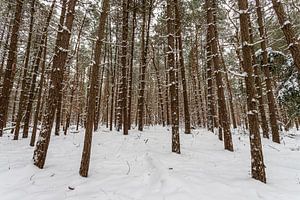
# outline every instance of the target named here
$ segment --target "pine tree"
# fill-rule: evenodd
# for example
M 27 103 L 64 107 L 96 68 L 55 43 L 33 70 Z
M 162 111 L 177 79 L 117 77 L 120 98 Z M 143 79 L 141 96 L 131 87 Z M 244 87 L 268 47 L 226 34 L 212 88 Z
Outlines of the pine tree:
M 133 0 L 132 10 L 133 8 L 133 10 L 131 26 L 132 26 L 131 35 L 131 41 L 130 58 L 130 62 L 128 78 L 128 115 L 127 117 L 128 125 L 127 125 L 129 130 L 131 129 L 132 115 L 132 105 L 133 87 L 133 70 L 134 58 L 135 38 L 137 22 L 136 23 L 137 19 L 137 9 L 136 0 Z
M 176 74 L 175 58 L 174 51 L 175 47 L 174 26 L 174 5 L 172 1 L 173 0 L 167 0 L 166 15 L 167 13 L 167 23 L 168 39 L 167 56 L 168 62 L 169 80 L 169 84 L 171 107 L 171 111 L 172 139 L 172 152 L 174 152 L 180 154 L 180 149 L 179 128 L 179 110 L 178 89 L 178 84 L 176 78 Z
M 221 71 L 220 61 L 219 57 L 218 52 L 217 30 L 216 25 L 214 22 L 214 17 L 216 10 L 216 5 L 214 0 L 208 0 L 206 1 L 207 13 L 207 19 L 208 33 L 206 34 L 210 35 L 208 38 L 208 42 L 210 47 L 214 68 L 216 80 L 217 87 L 219 116 L 220 118 L 220 123 L 219 125 L 221 129 L 222 130 L 218 129 L 222 132 L 223 130 L 224 138 L 224 148 L 230 151 L 233 151 L 232 137 L 231 135 L 230 128 L 230 124 L 228 116 L 228 112 L 227 110 L 225 97 L 223 85 L 223 79 Z
M 186 134 L 190 134 L 191 133 L 190 116 L 190 112 L 188 98 L 188 92 L 186 80 L 185 69 L 184 59 L 183 52 L 182 32 L 181 27 L 181 18 L 182 16 L 180 12 L 180 0 L 174 0 L 175 14 L 175 30 L 176 40 L 178 44 L 179 60 L 179 66 L 181 74 L 181 79 L 183 92 L 184 108 L 185 131 Z
M 6 68 L 5 71 L 2 90 L 1 89 L 0 102 L 0 137 L 1 137 L 3 133 L 3 129 L 6 125 L 8 110 L 10 94 L 13 86 L 13 82 L 16 69 L 17 59 L 17 48 L 19 36 L 19 30 L 21 22 L 21 19 L 24 0 L 17 0 L 16 3 L 16 8 L 14 18 L 13 26 L 11 31 L 11 35 L 9 45 L 9 50 Z
M 61 86 L 63 78 L 64 69 L 67 57 L 72 28 L 77 0 L 70 0 L 68 4 L 67 10 L 66 19 L 64 23 L 59 25 L 59 30 L 63 30 L 57 33 L 56 43 L 51 74 L 50 86 L 47 98 L 46 105 L 46 110 L 45 114 L 43 118 L 41 130 L 39 136 L 34 153 L 33 159 L 36 166 L 43 169 L 45 162 L 47 153 L 50 140 L 51 132 L 54 120 L 55 110 L 56 112 L 58 101 L 60 96 Z M 64 15 L 64 12 L 61 13 Z
M 49 27 L 53 12 L 56 1 L 57 0 L 53 0 L 47 17 L 45 26 L 43 28 L 43 33 L 39 49 L 38 50 L 37 57 L 34 69 L 36 72 L 39 67 L 41 59 L 42 53 L 43 55 L 43 60 L 42 64 L 41 75 L 39 85 L 38 97 L 35 114 L 34 118 L 34 122 L 32 132 L 30 143 L 30 146 L 34 146 L 35 142 L 36 135 L 39 116 L 40 109 L 43 105 L 41 101 L 44 82 L 45 76 L 46 61 L 47 45 L 47 41 L 48 27 Z M 33 92 L 35 84 L 35 77 L 33 77 L 31 85 L 31 87 L 29 95 L 29 100 L 26 113 L 30 116 L 32 101 L 30 98 L 33 98 Z
M 148 56 L 149 43 L 150 25 L 151 21 L 152 5 L 153 4 L 152 0 L 150 0 L 149 5 L 148 13 L 148 17 L 146 20 L 146 0 L 143 0 L 143 16 L 142 31 L 141 35 L 142 39 L 141 50 L 141 61 L 140 80 L 138 96 L 138 127 L 139 131 L 143 131 L 144 121 L 144 116 L 145 98 L 144 96 L 146 83 L 145 79 L 146 75 L 146 71 Z
M 281 26 L 281 28 L 283 32 L 288 45 L 288 49 L 289 49 L 292 55 L 294 62 L 295 67 L 297 68 L 300 73 L 300 51 L 299 42 L 296 36 L 294 29 L 293 24 L 289 21 L 283 6 L 282 2 L 279 0 L 272 0 L 273 7 L 277 16 L 279 22 Z
M 101 59 L 101 52 L 102 48 L 103 40 L 105 37 L 105 28 L 108 14 L 110 7 L 109 0 L 104 0 L 102 3 L 102 12 L 99 21 L 98 27 L 98 31 L 96 43 L 96 48 L 95 46 L 94 53 L 93 64 L 91 70 L 91 76 L 89 92 L 88 104 L 87 119 L 83 150 L 82 155 L 81 163 L 79 173 L 82 176 L 87 178 L 88 174 L 90 159 L 92 140 L 92 136 L 93 130 L 95 109 L 96 99 L 96 88 L 95 86 L 97 81 L 99 70 L 100 63 Z
M 24 110 L 26 107 L 27 96 L 28 88 L 28 83 L 27 76 L 28 68 L 30 57 L 31 48 L 33 29 L 34 20 L 35 6 L 35 0 L 31 0 L 30 22 L 30 26 L 29 30 L 25 56 L 25 61 L 23 71 L 23 79 L 21 85 L 21 91 L 19 103 L 19 107 L 17 117 L 16 126 L 14 134 L 14 140 L 18 140 L 19 132 L 23 116 Z M 28 135 L 25 131 L 25 135 L 23 132 L 23 138 L 27 138 L 29 136 Z
M 272 140 L 277 143 L 280 143 L 280 139 L 279 130 L 277 122 L 275 99 L 273 93 L 271 76 L 270 74 L 268 62 L 267 47 L 267 36 L 266 36 L 264 24 L 263 19 L 263 14 L 261 6 L 259 0 L 256 0 L 256 10 L 258 18 L 257 20 L 259 27 L 259 31 L 261 39 L 262 37 L 261 44 L 261 48 L 263 52 L 263 58 L 262 63 L 263 71 L 265 76 L 265 80 L 267 89 L 268 107 L 269 107 L 270 119 L 272 134 Z
M 128 135 L 128 119 L 127 98 L 127 70 L 128 66 L 127 65 L 128 35 L 128 28 L 129 8 L 129 0 L 123 0 L 123 5 L 122 10 L 123 8 L 122 25 L 122 33 L 121 52 L 121 56 L 120 61 L 122 66 L 121 73 L 121 85 L 120 94 L 122 110 L 122 114 L 123 120 L 122 119 L 123 125 L 123 133 L 124 135 Z
M 250 142 L 251 156 L 251 170 L 253 178 L 265 183 L 266 181 L 265 168 L 263 158 L 261 139 L 260 137 L 258 121 L 257 107 L 255 98 L 256 94 L 254 82 L 252 63 L 251 50 L 250 36 L 249 29 L 249 21 L 248 4 L 248 0 L 239 0 L 238 4 L 240 15 L 239 13 L 241 36 L 242 42 L 243 64 L 243 68 L 247 75 L 245 78 L 247 97 L 247 105 L 248 111 L 247 113 L 249 121 Z

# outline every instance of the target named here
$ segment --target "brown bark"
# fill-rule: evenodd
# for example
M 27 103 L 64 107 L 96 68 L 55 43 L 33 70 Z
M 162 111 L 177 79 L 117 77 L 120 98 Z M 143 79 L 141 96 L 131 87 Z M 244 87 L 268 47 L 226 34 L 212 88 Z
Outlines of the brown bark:
M 206 2 L 207 10 L 207 16 L 208 34 L 211 35 L 211 40 L 208 40 L 211 46 L 213 63 L 214 64 L 214 68 L 216 79 L 217 88 L 219 116 L 220 118 L 220 129 L 221 127 L 223 132 L 224 138 L 224 146 L 226 150 L 233 151 L 232 136 L 231 137 L 230 127 L 230 123 L 228 115 L 227 107 L 226 106 L 226 102 L 223 85 L 223 80 L 220 63 L 220 59 L 218 54 L 218 50 L 217 31 L 216 25 L 214 22 L 214 16 L 216 12 L 216 5 L 215 0 L 210 0 L 212 1 L 207 0 Z
M 60 127 L 61 118 L 62 100 L 62 89 L 64 80 L 62 77 L 61 81 L 62 81 L 59 85 L 58 91 L 59 90 L 58 98 L 56 107 L 55 122 L 55 135 L 57 136 L 59 135 Z M 67 1 L 62 1 L 62 9 L 60 19 L 60 23 L 61 25 L 64 24 L 66 12 L 67 11 L 66 8 Z M 64 26 L 59 26 L 58 31 L 62 31 L 63 27 Z M 63 71 L 62 74 L 64 73 Z
M 17 49 L 19 34 L 19 28 L 21 23 L 21 19 L 23 4 L 24 0 L 17 0 L 16 3 L 16 7 L 13 25 L 11 35 L 9 47 L 9 50 L 7 63 L 4 76 L 3 85 L 0 97 L 0 137 L 1 137 L 3 133 L 3 129 L 6 125 L 7 115 L 8 111 L 10 94 L 13 86 L 14 74 L 16 69 L 17 59 Z
M 214 127 L 218 127 L 220 125 L 219 124 L 215 117 L 216 115 L 215 107 L 214 90 L 214 77 L 212 72 L 213 68 L 213 61 L 212 57 L 211 42 L 212 36 L 207 30 L 206 43 L 206 57 L 207 57 L 206 62 L 206 66 L 207 86 L 207 107 L 208 105 L 207 114 L 207 127 L 209 131 L 214 132 Z
M 243 65 L 244 71 L 248 74 L 245 78 L 247 95 L 247 101 L 248 113 L 247 111 L 249 122 L 250 141 L 251 157 L 251 169 L 252 177 L 264 183 L 266 182 L 265 168 L 263 158 L 262 146 L 259 131 L 258 119 L 257 110 L 256 99 L 255 101 L 256 95 L 253 73 L 251 51 L 250 37 L 249 30 L 249 25 L 248 0 L 238 0 L 238 4 L 240 12 L 239 18 L 240 20 L 240 24 L 242 43 L 243 61 Z
M 51 10 L 48 16 L 44 29 L 43 27 L 43 33 L 40 44 L 39 48 L 36 54 L 37 54 L 36 60 L 35 60 L 33 68 L 33 75 L 32 75 L 30 87 L 28 95 L 28 102 L 26 108 L 24 119 L 24 123 L 23 134 L 28 135 L 30 122 L 31 117 L 32 113 L 32 108 L 34 100 L 36 83 L 38 72 L 42 58 L 43 51 L 44 47 L 44 45 L 46 42 L 47 36 L 47 32 L 50 22 L 53 10 L 53 8 L 52 8 L 55 4 L 55 2 L 53 2 L 51 7 L 52 11 Z
M 77 0 L 70 0 L 68 3 L 67 13 L 65 23 L 59 25 L 64 27 L 63 30 L 57 33 L 57 38 L 55 48 L 55 55 L 54 55 L 52 68 L 50 80 L 50 86 L 46 103 L 46 112 L 43 119 L 41 130 L 36 146 L 33 157 L 35 165 L 40 168 L 43 168 L 45 163 L 47 153 L 50 140 L 51 132 L 54 120 L 55 110 L 56 110 L 60 94 L 60 90 L 63 77 L 64 69 L 67 57 L 72 27 L 74 18 L 75 8 Z
M 42 98 L 43 88 L 45 80 L 45 73 L 46 63 L 47 45 L 47 38 L 46 38 L 44 50 L 43 55 L 44 56 L 43 59 L 41 72 L 41 76 L 39 84 L 38 97 L 36 106 L 34 115 L 34 119 L 32 132 L 30 142 L 30 146 L 34 146 L 36 138 L 37 127 L 39 119 L 39 117 L 42 113 L 40 115 L 40 110 L 42 110 L 42 104 L 43 106 Z M 54 6 L 51 8 L 53 9 Z M 55 4 L 51 4 L 53 5 Z M 50 12 L 52 12 L 51 10 Z
M 233 128 L 236 129 L 237 127 L 236 117 L 235 115 L 234 102 L 232 90 L 231 82 L 229 78 L 227 69 L 225 63 L 223 55 L 219 42 L 218 41 L 219 51 L 220 55 L 221 63 L 223 67 L 225 78 L 226 87 L 227 89 L 229 105 L 231 117 Z
M 191 132 L 190 119 L 190 114 L 188 98 L 188 93 L 186 80 L 185 69 L 184 59 L 183 52 L 182 36 L 181 21 L 180 4 L 180 0 L 174 0 L 175 14 L 175 29 L 176 39 L 178 43 L 179 59 L 179 66 L 181 74 L 181 78 L 182 86 L 183 92 L 182 90 L 184 105 L 184 114 L 185 128 L 185 132 L 186 134 L 190 134 Z
M 81 176 L 86 177 L 88 176 L 88 172 L 90 160 L 91 149 L 92 141 L 92 137 L 94 121 L 96 94 L 97 92 L 95 86 L 97 81 L 99 70 L 100 63 L 101 59 L 101 53 L 103 40 L 105 37 L 105 27 L 110 6 L 109 5 L 109 0 L 104 0 L 102 3 L 102 12 L 99 20 L 97 37 L 96 44 L 93 61 L 94 61 L 92 67 L 90 84 L 89 93 L 88 105 L 87 118 L 85 136 L 84 141 L 84 145 L 82 155 L 81 163 L 79 173 Z
M 215 114 L 214 96 L 213 91 L 213 81 L 212 66 L 211 49 L 209 44 L 207 42 L 206 50 L 207 48 L 207 60 L 206 58 L 207 64 L 206 70 L 207 76 L 207 101 L 208 107 L 207 112 L 207 127 L 209 131 L 214 132 L 214 127 L 216 126 L 214 118 Z M 207 41 L 211 40 L 208 37 L 207 36 Z
M 144 121 L 144 111 L 145 97 L 144 97 L 146 82 L 145 83 L 146 72 L 147 62 L 148 50 L 149 42 L 150 26 L 153 0 L 150 0 L 149 4 L 148 17 L 147 22 L 146 19 L 146 4 L 145 0 L 143 0 L 143 18 L 142 31 L 141 58 L 141 63 L 140 78 L 140 82 L 138 96 L 138 129 L 139 131 L 143 131 Z M 145 33 L 146 30 L 146 35 Z
M 277 125 L 276 105 L 275 100 L 272 88 L 272 84 L 271 75 L 269 69 L 268 61 L 267 48 L 267 37 L 266 35 L 264 26 L 262 9 L 259 0 L 256 0 L 257 13 L 260 36 L 262 40 L 261 43 L 261 48 L 263 52 L 263 59 L 262 64 L 263 70 L 265 77 L 267 92 L 268 104 L 270 116 L 271 129 L 272 133 L 272 140 L 277 143 L 280 143 L 280 138 L 278 124 Z M 300 53 L 298 49 L 298 59 L 300 59 Z M 299 64 L 299 71 L 300 69 L 300 60 L 298 60 Z
M 116 89 L 115 108 L 115 125 L 117 129 L 117 131 L 120 131 L 122 127 L 122 98 L 121 100 L 122 95 L 121 80 L 122 77 L 121 72 L 123 71 L 119 71 L 119 66 L 117 71 L 116 69 Z M 119 57 L 118 60 L 120 60 Z M 120 64 L 119 62 L 118 64 Z
M 129 7 L 129 0 L 123 0 L 123 6 L 122 27 L 122 33 L 121 52 L 121 56 L 120 60 L 121 64 L 121 81 L 120 96 L 122 113 L 123 133 L 124 135 L 128 135 L 128 119 L 127 98 L 127 71 L 128 65 L 127 67 L 128 41 L 128 27 Z
M 168 42 L 167 53 L 168 59 L 169 81 L 170 98 L 171 104 L 172 137 L 172 152 L 174 152 L 180 154 L 180 148 L 179 127 L 179 109 L 178 90 L 176 76 L 174 49 L 175 48 L 174 41 L 174 20 L 173 22 L 174 16 L 173 12 L 174 8 L 173 6 L 172 0 L 167 0 L 167 6 L 166 10 L 167 16 L 167 20 Z
M 132 107 L 132 97 L 133 93 L 132 88 L 133 80 L 132 82 L 133 74 L 133 68 L 134 54 L 135 42 L 135 38 L 136 22 L 136 12 L 137 14 L 136 0 L 133 0 L 133 12 L 132 21 L 131 40 L 131 50 L 129 71 L 128 78 L 128 127 L 129 131 L 131 128 L 131 124 L 132 120 L 131 121 Z
M 35 67 L 35 72 L 40 62 L 42 51 L 44 55 L 42 65 L 40 82 L 39 83 L 38 98 L 35 113 L 33 127 L 30 143 L 30 146 L 34 146 L 36 137 L 37 127 L 39 119 L 39 114 L 43 104 L 41 103 L 42 97 L 43 87 L 45 79 L 45 73 L 44 75 L 46 64 L 47 43 L 47 38 L 48 28 L 52 17 L 53 11 L 56 1 L 57 0 L 53 0 L 47 17 L 45 26 L 43 28 L 43 33 L 42 38 L 39 49 L 38 50 L 37 59 Z M 31 84 L 31 88 L 30 97 L 33 97 L 33 92 L 35 83 L 34 82 Z M 31 104 L 32 106 L 31 102 L 27 107 L 27 111 L 26 112 L 31 112 Z M 30 116 L 30 113 L 26 114 Z M 31 101 L 31 99 L 28 100 Z
M 12 26 L 11 23 L 12 25 L 13 20 L 11 20 L 10 25 L 9 25 L 5 40 L 5 42 L 3 46 L 3 51 L 1 59 L 0 72 L 0 85 L 2 88 L 2 80 L 4 73 L 3 75 L 3 70 L 4 64 L 6 60 L 7 54 L 9 52 L 8 48 L 10 39 Z
M 0 74 L 0 86 L 1 86 L 3 74 L 3 68 L 5 60 L 7 53 L 7 49 L 10 37 L 10 34 L 13 20 L 11 18 L 10 20 L 11 8 L 12 7 L 10 3 L 8 3 L 7 8 L 7 13 L 5 17 L 2 29 L 0 44 L 0 48 L 2 52 L 1 55 L 2 55 L 1 57 Z M 2 48 L 3 41 L 4 43 L 3 47 Z M 4 35 L 6 34 L 6 36 Z M 4 37 L 5 36 L 5 39 Z
M 81 38 L 82 31 L 86 20 L 86 14 L 87 14 L 86 12 L 80 26 L 77 37 L 74 54 L 72 56 L 76 55 L 75 63 L 76 61 L 75 67 L 76 65 L 76 70 L 71 86 L 71 92 L 70 96 L 69 107 L 67 111 L 66 122 L 65 128 L 64 131 L 64 135 L 66 135 L 67 134 L 71 119 L 73 106 L 73 102 L 75 94 L 75 91 L 78 89 L 79 85 L 79 53 Z
M 257 94 L 257 99 L 259 103 L 258 109 L 259 107 L 259 113 L 261 117 L 261 122 L 260 124 L 262 128 L 263 132 L 263 137 L 268 138 L 269 138 L 269 129 L 265 111 L 264 104 L 263 93 L 261 79 L 260 80 L 261 71 L 257 63 L 254 47 L 252 46 L 251 50 L 252 58 L 252 63 L 254 70 L 255 79 L 255 83 Z M 254 43 L 252 27 L 251 26 L 251 21 L 249 18 L 249 31 L 250 43 L 252 44 Z
M 10 11 L 11 7 L 10 3 L 8 3 L 7 8 L 6 15 L 2 18 L 4 18 L 4 21 L 1 23 L 3 24 L 0 29 L 1 30 L 0 39 L 0 50 L 2 47 L 2 45 L 4 38 L 6 30 L 6 28 L 7 28 L 9 24 L 8 25 Z M 2 77 L 2 71 L 0 71 L 0 77 Z
M 282 2 L 278 0 L 272 0 L 273 7 L 277 16 L 279 22 L 281 26 L 281 28 L 283 32 L 288 45 L 288 49 L 289 49 L 292 55 L 294 62 L 294 64 L 299 72 L 300 72 L 300 46 L 292 24 L 288 19 L 287 15 L 284 9 Z
M 14 134 L 14 140 L 18 140 L 21 123 L 23 116 L 24 111 L 26 107 L 27 95 L 28 89 L 28 85 L 27 74 L 30 57 L 31 47 L 31 43 L 33 31 L 34 18 L 35 8 L 35 0 L 31 0 L 30 19 L 30 23 L 28 37 L 25 55 L 25 61 L 23 69 L 23 77 L 21 85 L 21 92 L 19 102 L 18 112 L 17 117 L 16 126 Z M 28 136 L 29 135 L 25 133 L 25 135 L 23 132 L 23 138 L 27 138 Z

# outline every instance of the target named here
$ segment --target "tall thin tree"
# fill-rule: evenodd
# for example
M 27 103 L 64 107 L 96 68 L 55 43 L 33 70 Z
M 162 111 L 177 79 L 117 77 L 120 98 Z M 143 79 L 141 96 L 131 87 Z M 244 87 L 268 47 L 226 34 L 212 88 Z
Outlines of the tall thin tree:
M 174 26 L 174 5 L 172 0 L 167 0 L 166 15 L 167 13 L 167 25 L 168 39 L 167 56 L 169 75 L 169 84 L 171 107 L 171 111 L 172 139 L 172 152 L 174 152 L 180 154 L 180 147 L 179 126 L 179 107 L 178 90 L 176 77 L 175 54 L 174 56 L 175 43 L 174 45 L 175 40 L 174 33 L 175 33 Z
M 270 116 L 270 120 L 272 133 L 272 140 L 277 143 L 280 143 L 280 139 L 279 130 L 277 122 L 276 108 L 274 95 L 273 92 L 272 81 L 268 63 L 267 42 L 267 36 L 265 30 L 263 18 L 263 13 L 260 1 L 256 0 L 256 4 L 257 20 L 259 27 L 259 32 L 261 39 L 261 47 L 263 54 L 262 66 L 265 77 L 265 79 L 267 91 L 268 104 Z M 298 54 L 298 59 L 300 55 L 300 54 Z
M 248 111 L 247 113 L 249 121 L 250 142 L 251 160 L 251 172 L 253 178 L 265 183 L 266 181 L 265 167 L 264 164 L 262 148 L 261 140 L 259 130 L 257 110 L 256 95 L 253 73 L 251 52 L 251 48 L 249 28 L 249 19 L 248 0 L 238 0 L 239 13 L 241 36 L 242 42 L 243 64 L 244 71 L 248 74 L 245 78 L 247 97 L 247 105 Z
M 16 126 L 14 134 L 14 140 L 17 140 L 19 135 L 19 132 L 24 111 L 26 107 L 27 96 L 28 88 L 28 81 L 27 76 L 28 68 L 30 57 L 31 47 L 33 31 L 34 20 L 35 6 L 35 0 L 31 0 L 30 17 L 30 21 L 28 37 L 27 42 L 25 60 L 23 71 L 23 78 L 21 84 L 21 92 L 19 102 L 19 107 L 17 117 Z M 23 138 L 27 138 L 28 136 L 28 134 L 23 134 Z
M 9 102 L 10 94 L 13 86 L 14 74 L 16 69 L 17 61 L 17 48 L 19 37 L 19 30 L 21 23 L 21 19 L 24 0 L 17 0 L 16 2 L 16 6 L 13 25 L 11 32 L 11 34 L 9 46 L 9 51 L 8 56 L 7 63 L 4 76 L 3 85 L 0 96 L 0 137 L 1 137 L 3 133 L 3 129 L 6 125 Z
M 180 9 L 180 0 L 174 0 L 175 14 L 175 29 L 176 39 L 178 43 L 179 59 L 179 66 L 181 74 L 181 79 L 183 92 L 184 110 L 185 131 L 186 134 L 190 134 L 191 133 L 190 116 L 190 112 L 188 98 L 188 93 L 186 77 L 185 70 L 184 58 L 183 53 L 183 49 L 182 32 L 181 23 L 182 15 Z
M 75 7 L 78 0 L 70 0 L 68 3 L 66 19 L 64 24 L 58 25 L 64 28 L 60 31 L 57 34 L 55 50 L 55 55 L 54 55 L 52 68 L 50 80 L 50 86 L 48 94 L 45 108 L 46 110 L 45 114 L 43 118 L 42 125 L 38 141 L 37 142 L 33 157 L 34 163 L 38 168 L 43 168 L 45 163 L 47 153 L 50 140 L 51 132 L 54 120 L 55 110 L 56 110 L 62 81 L 63 77 L 64 69 L 67 58 L 69 45 L 74 18 L 75 11 Z
M 288 45 L 288 49 L 289 49 L 292 55 L 294 62 L 294 64 L 300 73 L 300 47 L 298 39 L 295 33 L 295 31 L 293 25 L 291 21 L 289 21 L 288 17 L 284 9 L 283 3 L 279 0 L 272 0 L 273 7 L 277 16 L 279 22 L 281 26 L 281 28 L 283 32 Z
M 97 81 L 101 59 L 101 55 L 103 40 L 105 37 L 105 27 L 110 6 L 110 0 L 103 0 L 102 5 L 102 10 L 99 21 L 97 33 L 97 38 L 95 47 L 94 52 L 93 64 L 91 68 L 91 74 L 90 87 L 88 93 L 89 94 L 88 103 L 87 117 L 85 134 L 84 143 L 81 162 L 79 173 L 82 176 L 87 178 L 88 174 L 90 159 L 92 141 L 92 137 L 94 121 L 95 117 L 94 116 L 95 112 L 96 96 L 97 91 L 95 87 Z

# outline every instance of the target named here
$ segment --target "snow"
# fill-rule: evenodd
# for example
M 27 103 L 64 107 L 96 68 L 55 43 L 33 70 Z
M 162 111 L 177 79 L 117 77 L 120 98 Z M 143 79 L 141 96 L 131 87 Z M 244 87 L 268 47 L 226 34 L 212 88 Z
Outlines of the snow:
M 250 178 L 250 165 L 249 136 L 242 134 L 233 134 L 235 152 L 224 151 L 222 142 L 218 141 L 217 136 L 203 129 L 193 130 L 193 134 L 187 135 L 181 134 L 181 155 L 171 153 L 171 133 L 167 128 L 157 127 L 146 127 L 144 132 L 131 131 L 129 136 L 124 136 L 116 131 L 110 132 L 104 127 L 94 134 L 90 169 L 88 178 L 81 178 L 78 173 L 83 145 L 83 130 L 71 133 L 66 136 L 52 136 L 48 152 L 45 168 L 41 170 L 32 165 L 32 157 L 34 148 L 29 146 L 30 139 L 22 139 L 14 142 L 8 130 L 0 140 L 0 200 L 14 200 L 18 199 L 27 200 L 37 199 L 42 200 L 64 199 L 81 200 L 97 199 L 106 200 L 160 200 L 164 199 L 181 200 L 254 200 L 258 199 L 269 200 L 298 200 L 300 192 L 300 132 L 292 131 L 282 137 L 282 144 L 276 144 L 267 139 L 263 139 L 264 154 L 267 176 L 267 185 Z
M 300 90 L 299 81 L 300 76 L 299 75 L 297 72 L 295 72 L 286 80 L 282 83 L 281 84 L 278 91 L 277 92 L 277 97 L 280 101 L 284 101 L 286 97 L 292 96 L 294 92 L 299 94 Z

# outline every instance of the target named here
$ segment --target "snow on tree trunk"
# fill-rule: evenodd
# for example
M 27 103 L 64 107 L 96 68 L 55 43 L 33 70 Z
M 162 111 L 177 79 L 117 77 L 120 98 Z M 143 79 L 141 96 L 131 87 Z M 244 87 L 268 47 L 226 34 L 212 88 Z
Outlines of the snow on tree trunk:
M 246 89 L 247 97 L 247 105 L 248 111 L 247 113 L 249 121 L 250 142 L 251 160 L 251 173 L 253 178 L 265 183 L 266 181 L 265 167 L 264 165 L 262 147 L 259 129 L 256 98 L 256 94 L 253 73 L 251 50 L 250 36 L 249 29 L 249 21 L 248 4 L 248 0 L 238 0 L 239 13 L 241 36 L 242 42 L 243 64 L 244 71 L 246 72 L 247 76 L 245 76 Z
M 13 86 L 14 78 L 16 69 L 17 61 L 17 48 L 19 37 L 19 28 L 20 28 L 22 12 L 24 0 L 17 0 L 16 3 L 16 8 L 14 18 L 13 26 L 11 32 L 11 36 L 9 46 L 9 50 L 6 68 L 5 71 L 2 90 L 1 89 L 0 102 L 0 137 L 1 137 L 3 133 L 3 129 L 6 125 L 8 111 L 10 94 Z
M 94 118 L 96 103 L 96 95 L 97 91 L 95 86 L 97 81 L 99 70 L 102 46 L 105 35 L 105 27 L 110 6 L 109 0 L 103 0 L 102 5 L 102 10 L 98 26 L 98 31 L 94 56 L 93 62 L 91 70 L 91 74 L 90 87 L 88 93 L 89 94 L 88 103 L 87 117 L 85 134 L 84 141 L 84 145 L 82 155 L 81 163 L 79 173 L 82 176 L 87 178 L 88 174 L 90 159 L 92 140 L 93 128 L 94 122 Z
M 51 132 L 54 120 L 55 111 L 56 111 L 59 98 L 60 94 L 61 85 L 63 80 L 64 69 L 67 57 L 72 28 L 77 0 L 69 0 L 68 5 L 66 19 L 64 24 L 60 24 L 60 27 L 65 27 L 57 33 L 57 36 L 55 50 L 55 54 L 53 60 L 50 82 L 50 86 L 47 98 L 46 105 L 46 110 L 45 114 L 43 118 L 41 130 L 36 146 L 33 157 L 34 163 L 37 167 L 42 168 L 44 167 L 46 157 L 50 140 Z

